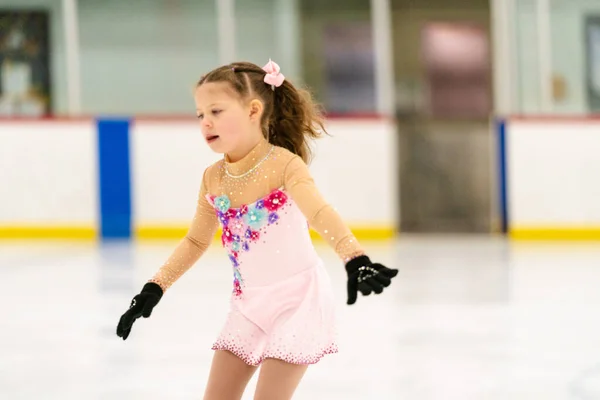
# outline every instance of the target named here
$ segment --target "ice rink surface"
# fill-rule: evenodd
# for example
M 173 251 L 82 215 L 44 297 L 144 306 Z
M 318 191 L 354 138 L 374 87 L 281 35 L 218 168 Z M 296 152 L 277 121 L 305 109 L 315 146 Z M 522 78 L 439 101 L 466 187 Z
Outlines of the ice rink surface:
M 401 270 L 392 287 L 379 296 L 362 297 L 351 307 L 345 305 L 345 271 L 330 248 L 318 247 L 332 276 L 339 303 L 340 352 L 310 367 L 294 398 L 298 400 L 342 399 L 447 400 L 533 400 L 600 399 L 600 248 L 599 244 L 539 243 L 510 243 L 501 238 L 460 236 L 432 237 L 403 236 L 397 241 L 385 243 L 364 243 L 372 259 Z M 174 248 L 176 242 L 110 243 L 102 244 L 63 242 L 0 242 L 1 321 L 0 338 L 0 400 L 106 400 L 201 399 L 212 358 L 211 346 L 224 321 L 231 289 L 231 267 L 222 249 L 216 245 L 166 294 L 150 319 L 137 321 L 129 339 L 124 342 L 115 335 L 116 324 L 132 298 Z M 254 376 L 243 399 L 251 399 L 258 375 Z

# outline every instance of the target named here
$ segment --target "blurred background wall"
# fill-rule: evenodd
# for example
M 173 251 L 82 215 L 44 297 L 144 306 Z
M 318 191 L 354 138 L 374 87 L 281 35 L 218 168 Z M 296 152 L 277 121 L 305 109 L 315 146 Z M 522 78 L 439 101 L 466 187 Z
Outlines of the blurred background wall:
M 398 232 L 508 234 L 513 238 L 600 239 L 600 185 L 594 175 L 600 166 L 598 124 L 594 116 L 600 107 L 600 3 L 593 0 L 217 0 L 0 0 L 0 213 L 0 236 L 5 238 L 64 237 L 177 237 L 183 235 L 192 213 L 202 170 L 218 158 L 202 142 L 193 111 L 192 90 L 198 77 L 222 63 L 243 59 L 262 65 L 271 57 L 296 84 L 309 86 L 328 111 L 328 127 L 334 137 L 319 140 L 311 169 L 327 198 L 335 204 L 360 238 L 393 238 Z

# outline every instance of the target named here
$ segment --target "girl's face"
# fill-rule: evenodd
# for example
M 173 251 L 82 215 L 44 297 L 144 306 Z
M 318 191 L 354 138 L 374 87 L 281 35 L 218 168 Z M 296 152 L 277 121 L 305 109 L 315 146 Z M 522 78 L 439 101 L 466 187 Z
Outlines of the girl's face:
M 209 82 L 196 88 L 194 98 L 196 106 L 197 115 L 201 125 L 201 130 L 205 140 L 211 149 L 217 153 L 235 153 L 248 139 L 251 135 L 255 119 L 250 105 L 245 105 L 226 82 Z

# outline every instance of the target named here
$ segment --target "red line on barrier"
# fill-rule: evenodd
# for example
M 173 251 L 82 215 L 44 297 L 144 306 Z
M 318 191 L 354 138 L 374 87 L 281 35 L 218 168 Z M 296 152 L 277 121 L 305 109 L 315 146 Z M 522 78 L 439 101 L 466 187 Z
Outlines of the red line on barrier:
M 51 117 L 0 117 L 0 124 L 7 123 L 12 123 L 10 124 L 19 123 L 87 123 L 92 121 L 96 118 L 87 116 L 69 117 L 57 117 L 53 116 Z
M 99 118 L 111 118 L 111 116 L 98 116 L 83 115 L 79 116 L 55 116 L 33 117 L 24 117 L 14 116 L 6 117 L 0 117 L 0 124 L 7 123 L 69 123 L 88 122 L 93 121 Z M 196 122 L 196 118 L 195 114 L 185 115 L 154 115 L 114 116 L 114 118 L 130 118 L 133 123 L 137 122 L 174 123 L 183 123 Z M 392 120 L 394 117 L 388 117 L 380 114 L 372 113 L 359 113 L 345 114 L 331 113 L 325 115 L 326 120 L 335 121 L 381 121 Z
M 195 121 L 197 117 L 193 114 L 188 115 L 137 115 L 132 117 L 132 121 L 153 122 L 186 122 Z M 380 114 L 372 113 L 355 113 L 347 114 L 331 113 L 329 114 L 325 114 L 325 118 L 329 120 L 353 120 L 351 121 L 360 120 L 386 120 L 390 118 Z
M 144 114 L 129 116 L 125 115 L 105 116 L 100 115 L 58 116 L 28 117 L 12 116 L 6 117 L 0 116 L 0 123 L 14 123 L 18 122 L 29 123 L 50 123 L 57 122 L 61 123 L 74 122 L 87 122 L 95 120 L 99 118 L 130 118 L 133 122 L 137 121 L 146 122 L 192 122 L 196 120 L 196 116 L 192 113 L 188 115 L 180 114 L 151 115 L 149 114 Z M 556 114 L 550 115 L 520 115 L 522 114 L 509 115 L 505 117 L 508 121 L 527 122 L 571 122 L 578 123 L 595 122 L 600 121 L 600 113 L 598 114 L 572 115 L 560 115 Z M 346 114 L 334 113 L 325 114 L 326 119 L 336 121 L 355 121 L 359 120 L 370 121 L 378 121 L 393 120 L 395 117 L 374 113 L 350 113 Z
M 508 121 L 537 123 L 544 122 L 560 122 L 579 123 L 600 122 L 600 114 L 588 114 L 584 115 L 512 115 L 507 117 Z
M 326 118 L 332 120 L 387 120 L 392 118 L 381 114 L 373 113 L 354 113 L 346 114 L 330 113 L 325 115 Z
M 194 123 L 198 122 L 197 118 L 195 114 L 191 114 L 187 115 L 136 115 L 131 118 L 132 123 L 141 122 L 148 123 Z

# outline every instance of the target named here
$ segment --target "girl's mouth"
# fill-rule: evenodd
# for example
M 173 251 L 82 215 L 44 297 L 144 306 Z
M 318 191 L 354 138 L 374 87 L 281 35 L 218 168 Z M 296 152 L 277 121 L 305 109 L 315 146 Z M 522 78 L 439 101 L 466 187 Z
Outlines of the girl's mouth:
M 220 137 L 217 135 L 211 135 L 206 137 L 206 140 L 209 144 L 217 140 Z

